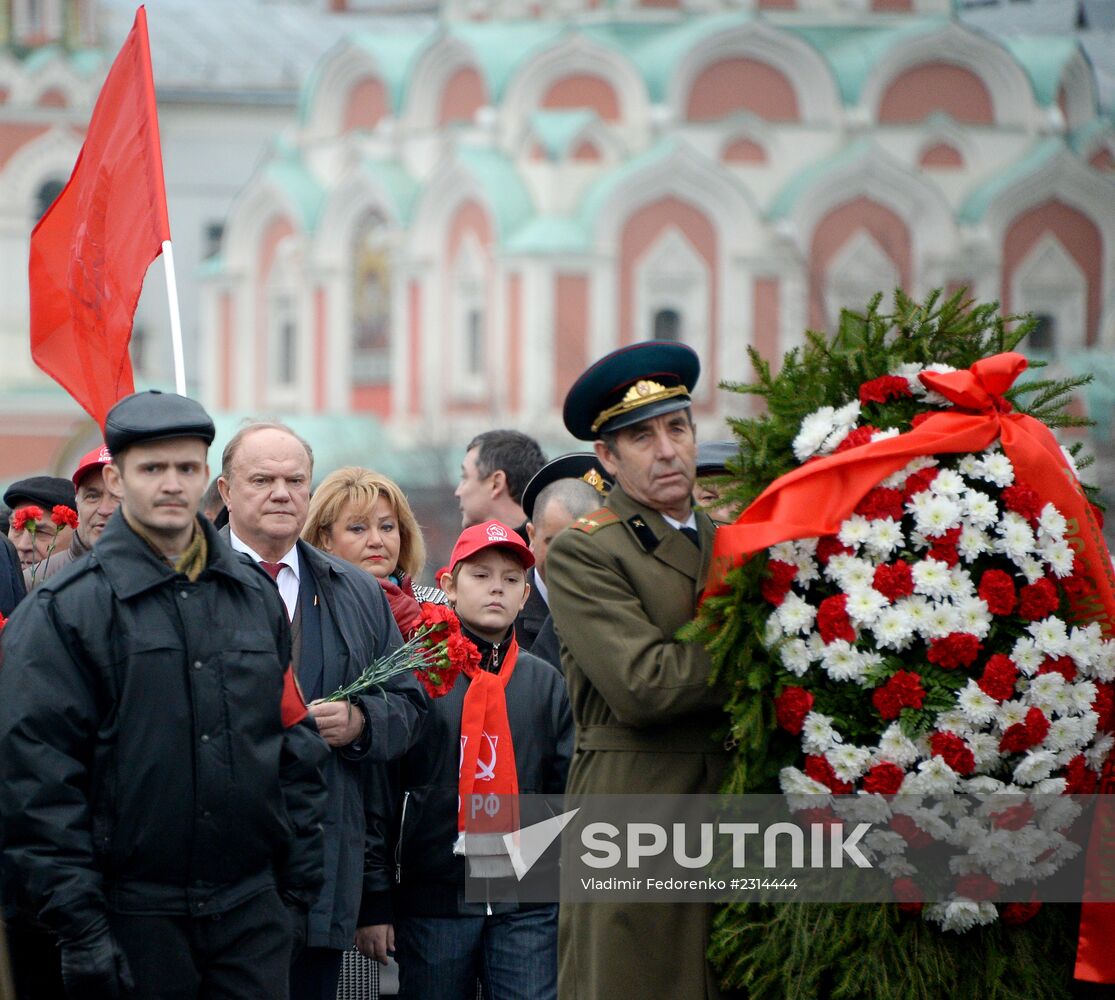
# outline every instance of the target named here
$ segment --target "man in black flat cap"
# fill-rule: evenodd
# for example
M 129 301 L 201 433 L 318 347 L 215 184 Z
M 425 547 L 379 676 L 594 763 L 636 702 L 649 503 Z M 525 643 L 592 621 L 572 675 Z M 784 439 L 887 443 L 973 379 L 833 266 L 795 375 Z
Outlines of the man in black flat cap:
M 528 520 L 527 531 L 530 548 L 536 559 L 528 580 L 531 588 L 527 603 L 514 624 L 522 647 L 524 635 L 528 636 L 529 651 L 561 670 L 560 649 L 548 602 L 548 591 L 545 581 L 545 564 L 549 546 L 557 535 L 580 517 L 599 507 L 613 482 L 594 453 L 570 453 L 554 459 L 541 468 L 530 480 L 523 493 L 523 508 Z
M 567 782 L 568 794 L 699 794 L 716 792 L 726 770 L 727 753 L 714 735 L 725 726 L 724 692 L 710 685 L 710 661 L 702 646 L 675 641 L 677 629 L 692 619 L 710 564 L 714 526 L 692 503 L 696 446 L 689 396 L 700 370 L 697 356 L 683 344 L 650 341 L 619 349 L 591 366 L 570 389 L 564 408 L 565 425 L 576 438 L 594 441 L 595 453 L 615 483 L 601 509 L 579 519 L 555 539 L 547 557 L 546 580 L 576 727 L 576 744 Z M 613 997 L 705 1000 L 720 995 L 706 959 L 711 908 L 703 904 L 591 903 L 563 904 L 559 914 L 559 987 L 562 1000 L 609 1000 Z
M 114 461 L 104 472 L 108 487 L 122 497 L 121 515 L 111 518 L 90 556 L 34 591 L 16 610 L 0 638 L 0 825 L 4 856 L 41 919 L 60 938 L 63 981 L 72 1000 L 141 996 L 287 998 L 289 958 L 322 880 L 323 763 L 328 750 L 308 715 L 290 668 L 290 630 L 281 598 L 266 575 L 230 549 L 196 510 L 209 478 L 206 455 L 215 427 L 202 406 L 184 397 L 148 391 L 123 398 L 106 416 L 106 442 Z
M 75 488 L 70 480 L 52 476 L 34 476 L 12 483 L 4 493 L 4 502 L 13 510 L 8 536 L 15 546 L 24 570 L 48 557 L 48 552 L 57 553 L 68 549 L 74 532 L 71 526 L 57 524 L 51 520 L 53 509 L 57 506 L 65 506 L 76 512 Z M 39 515 L 33 518 L 21 517 L 20 512 L 38 508 Z

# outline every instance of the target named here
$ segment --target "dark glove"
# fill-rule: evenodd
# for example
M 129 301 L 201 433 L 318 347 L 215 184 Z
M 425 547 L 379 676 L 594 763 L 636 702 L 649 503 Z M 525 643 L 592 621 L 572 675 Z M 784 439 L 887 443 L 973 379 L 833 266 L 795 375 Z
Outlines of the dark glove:
M 118 1000 L 132 993 L 134 983 L 125 954 L 112 936 L 106 919 L 102 914 L 85 927 L 79 937 L 61 942 L 61 974 L 67 993 L 72 1000 Z
M 292 895 L 284 893 L 281 897 L 288 916 L 291 938 L 291 957 L 292 961 L 304 948 L 308 933 L 308 923 L 309 909 L 302 900 Z

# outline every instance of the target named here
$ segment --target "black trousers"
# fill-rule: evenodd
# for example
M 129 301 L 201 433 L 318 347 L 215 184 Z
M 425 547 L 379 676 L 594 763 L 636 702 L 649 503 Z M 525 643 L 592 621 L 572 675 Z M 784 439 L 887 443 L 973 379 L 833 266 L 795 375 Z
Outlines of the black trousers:
M 155 916 L 115 913 L 109 915 L 111 930 L 127 956 L 135 982 L 135 1000 L 287 1000 L 291 945 L 290 926 L 285 907 L 274 889 L 268 889 L 227 912 L 203 917 L 183 916 Z
M 293 961 L 290 971 L 290 1000 L 336 1000 L 344 952 L 338 949 L 309 947 L 303 949 Z
M 21 915 L 8 918 L 6 924 L 8 952 L 13 974 L 16 1000 L 59 1000 L 65 996 L 60 970 L 60 951 L 57 939 L 54 935 L 26 917 Z

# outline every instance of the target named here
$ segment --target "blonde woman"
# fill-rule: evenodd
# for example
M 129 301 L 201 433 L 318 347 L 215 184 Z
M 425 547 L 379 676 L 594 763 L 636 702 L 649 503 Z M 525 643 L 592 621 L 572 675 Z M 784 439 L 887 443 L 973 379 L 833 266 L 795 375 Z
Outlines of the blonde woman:
M 387 477 L 365 468 L 344 467 L 328 475 L 314 491 L 302 537 L 310 544 L 360 567 L 375 577 L 385 592 L 393 614 L 403 635 L 407 636 L 419 621 L 419 601 L 444 601 L 444 595 L 432 588 L 414 587 L 413 578 L 421 571 L 425 558 L 425 548 L 421 532 L 407 499 L 397 484 Z

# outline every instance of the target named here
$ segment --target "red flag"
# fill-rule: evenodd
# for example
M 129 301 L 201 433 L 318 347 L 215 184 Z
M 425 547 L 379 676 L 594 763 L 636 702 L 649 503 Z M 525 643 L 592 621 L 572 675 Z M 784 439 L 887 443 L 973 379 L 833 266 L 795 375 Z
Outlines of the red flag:
M 117 400 L 135 390 L 128 351 L 133 319 L 146 271 L 170 236 L 145 9 L 139 7 L 132 29 L 108 74 L 92 114 L 87 136 L 68 183 L 32 232 L 29 262 L 31 350 L 36 364 L 59 383 L 103 427 L 106 413 Z

